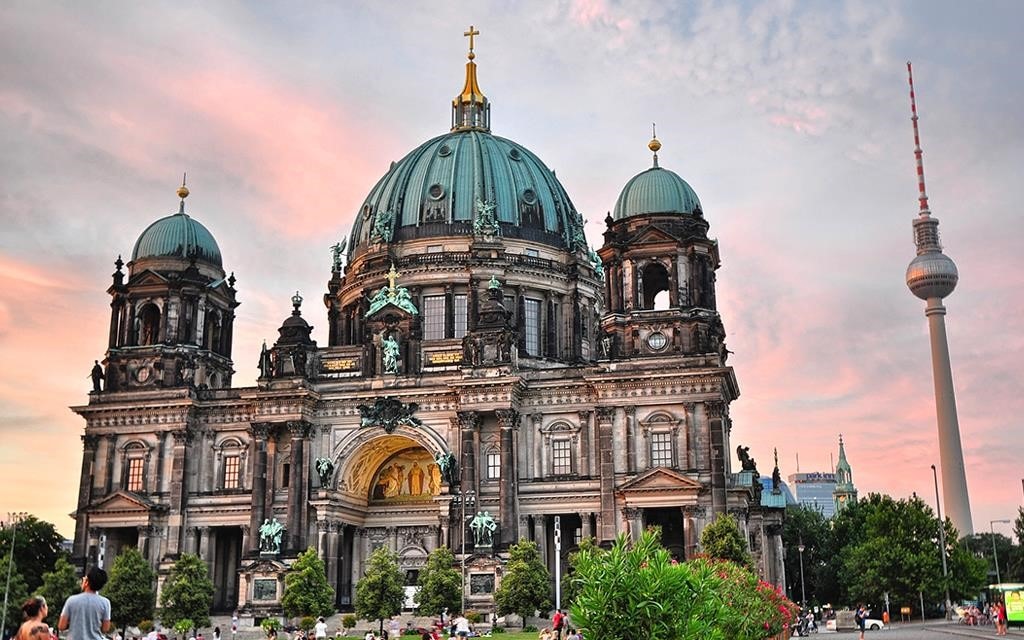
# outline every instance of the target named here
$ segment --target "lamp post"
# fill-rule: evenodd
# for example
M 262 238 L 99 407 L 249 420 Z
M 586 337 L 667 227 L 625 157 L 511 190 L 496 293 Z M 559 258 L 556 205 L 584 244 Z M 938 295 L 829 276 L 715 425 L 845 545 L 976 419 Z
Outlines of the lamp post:
M 945 593 L 944 618 L 949 619 L 951 614 L 948 581 L 948 572 L 946 556 L 946 548 L 944 528 L 944 521 L 942 515 L 937 478 L 937 471 L 936 467 L 933 463 L 931 467 L 935 489 L 937 511 L 939 523 L 939 533 Z
M 997 552 L 994 534 L 994 523 L 1005 523 L 1009 524 L 1011 521 L 1007 519 L 1002 519 L 998 520 L 990 520 L 990 534 L 992 542 L 993 556 L 996 573 L 996 583 L 999 584 L 1001 583 L 1000 571 L 999 570 Z
M 800 564 L 801 592 L 801 602 L 802 606 L 807 607 L 806 599 L 804 573 L 803 554 L 805 547 L 802 541 L 802 535 L 801 535 L 798 547 Z
M 28 514 L 24 512 L 10 513 L 9 518 L 12 523 L 10 553 L 4 594 L 3 611 L 2 617 L 0 617 L 0 635 L 6 630 L 6 615 L 8 603 L 9 591 L 16 539 L 17 525 Z

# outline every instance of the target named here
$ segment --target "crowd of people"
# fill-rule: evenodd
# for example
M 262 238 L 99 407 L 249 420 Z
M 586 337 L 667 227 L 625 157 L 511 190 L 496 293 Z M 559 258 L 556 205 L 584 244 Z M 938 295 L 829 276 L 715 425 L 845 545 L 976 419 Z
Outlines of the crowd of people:
M 1006 605 L 1002 600 L 984 604 L 982 608 L 974 604 L 957 610 L 961 623 L 972 626 L 978 626 L 992 624 L 995 628 L 997 636 L 1006 636 L 1008 623 Z

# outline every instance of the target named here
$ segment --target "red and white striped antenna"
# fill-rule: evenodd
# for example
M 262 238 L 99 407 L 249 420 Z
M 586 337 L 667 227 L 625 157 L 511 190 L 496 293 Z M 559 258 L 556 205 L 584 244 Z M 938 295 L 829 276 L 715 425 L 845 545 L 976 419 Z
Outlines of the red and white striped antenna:
M 928 204 L 928 198 L 926 192 L 923 165 L 923 151 L 920 144 L 920 138 L 912 71 L 912 64 L 908 60 L 907 65 L 910 90 L 913 129 L 914 133 L 915 146 L 914 155 L 915 153 L 919 192 L 919 201 L 920 211 L 922 215 L 930 215 Z

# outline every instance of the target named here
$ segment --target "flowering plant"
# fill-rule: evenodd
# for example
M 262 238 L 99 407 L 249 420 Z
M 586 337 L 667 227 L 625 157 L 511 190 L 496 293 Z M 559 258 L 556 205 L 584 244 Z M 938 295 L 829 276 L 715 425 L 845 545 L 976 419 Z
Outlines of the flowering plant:
M 639 637 L 649 640 L 678 640 L 688 638 L 707 640 L 759 640 L 779 633 L 795 620 L 796 608 L 774 586 L 759 580 L 754 573 L 731 562 L 700 557 L 680 564 L 660 545 L 658 530 L 647 530 L 632 545 L 625 536 L 620 536 L 610 550 L 591 548 L 580 551 L 571 580 L 578 593 L 570 612 L 574 623 L 586 631 L 585 635 L 603 640 L 632 640 Z

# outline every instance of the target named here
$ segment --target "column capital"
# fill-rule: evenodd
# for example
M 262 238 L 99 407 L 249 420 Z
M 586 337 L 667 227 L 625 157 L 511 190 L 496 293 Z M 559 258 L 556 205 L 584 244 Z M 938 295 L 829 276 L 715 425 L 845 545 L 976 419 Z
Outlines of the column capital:
M 269 436 L 273 428 L 273 423 L 267 422 L 252 422 L 249 427 L 248 431 L 253 438 L 259 440 L 266 440 Z
M 704 403 L 707 413 L 710 418 L 721 418 L 727 416 L 727 406 L 724 402 L 715 400 L 717 401 L 709 401 Z
M 304 420 L 286 421 L 286 426 L 293 440 L 309 438 L 312 434 L 314 427 L 312 424 Z
M 172 430 L 171 434 L 174 440 L 175 445 L 186 445 L 191 443 L 194 435 L 192 431 L 186 428 L 187 429 L 180 429 Z
M 595 408 L 596 413 L 598 421 L 607 423 L 612 421 L 614 416 L 615 411 L 615 407 L 600 406 Z
M 593 411 L 587 410 L 582 410 L 578 412 L 579 421 L 582 424 L 589 422 L 590 417 Z
M 639 517 L 641 512 L 640 508 L 627 506 L 622 508 L 622 516 L 628 520 L 633 520 Z
M 514 409 L 499 409 L 494 412 L 497 418 L 501 429 L 518 428 L 520 416 L 519 412 Z
M 457 417 L 460 427 L 464 430 L 475 430 L 479 429 L 481 418 L 479 412 L 470 410 L 468 411 L 457 411 Z
M 95 451 L 98 445 L 100 440 L 100 436 L 93 434 L 85 434 L 80 437 L 83 443 L 84 449 L 89 450 Z

